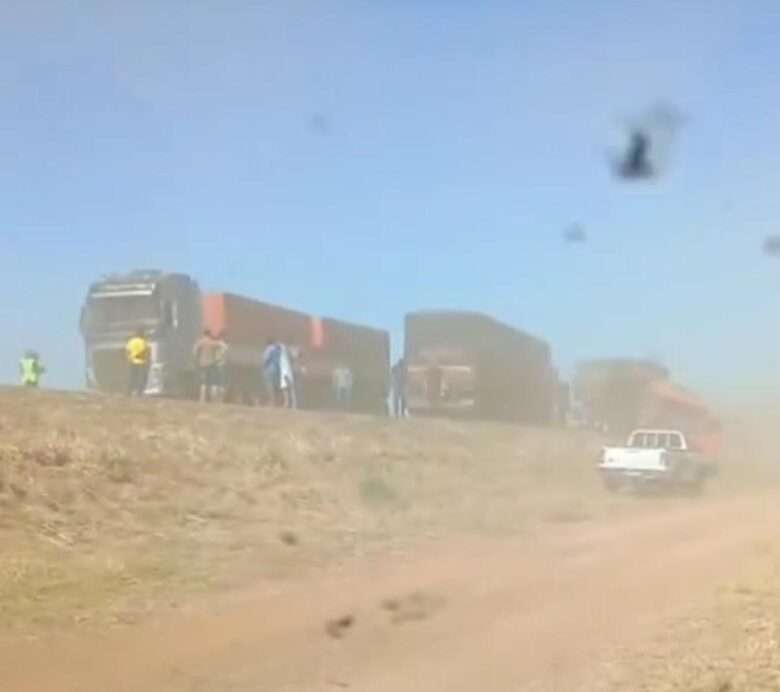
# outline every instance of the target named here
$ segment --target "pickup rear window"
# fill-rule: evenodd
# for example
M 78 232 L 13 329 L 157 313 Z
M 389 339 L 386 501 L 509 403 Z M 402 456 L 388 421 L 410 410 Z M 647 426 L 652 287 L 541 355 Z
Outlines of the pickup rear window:
M 668 446 L 665 448 L 673 450 L 678 449 L 682 449 L 683 445 L 681 434 L 673 433 L 668 435 Z
M 645 433 L 636 433 L 631 437 L 629 445 L 631 448 L 658 449 L 679 450 L 683 448 L 682 436 L 678 433 L 661 433 L 647 432 Z

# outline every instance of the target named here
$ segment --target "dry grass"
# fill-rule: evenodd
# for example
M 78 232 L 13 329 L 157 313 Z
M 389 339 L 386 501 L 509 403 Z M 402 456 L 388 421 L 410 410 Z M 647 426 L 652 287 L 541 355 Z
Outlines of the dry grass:
M 670 624 L 662 638 L 639 651 L 619 651 L 612 661 L 604 667 L 600 690 L 612 692 L 629 689 L 639 692 L 768 692 L 780 689 L 780 554 L 763 553 L 750 571 L 735 584 L 721 590 L 714 601 L 699 611 Z
M 604 692 L 621 692 L 626 689 L 641 692 L 767 692 L 780 690 L 780 553 L 775 543 L 756 542 L 751 559 L 734 568 L 742 574 L 737 581 L 722 588 L 710 602 L 669 622 L 662 636 L 640 648 L 617 651 L 603 667 L 599 683 L 592 688 Z M 752 493 L 776 488 L 780 479 L 780 466 L 777 455 L 777 411 L 756 411 L 729 420 L 722 474 L 710 492 L 716 495 L 731 495 L 743 491 Z M 720 582 L 721 576 L 712 574 L 713 585 Z
M 284 576 L 331 561 L 374 551 L 404 550 L 414 542 L 454 533 L 480 532 L 495 535 L 527 531 L 537 524 L 583 522 L 632 506 L 631 499 L 606 497 L 592 468 L 601 440 L 587 433 L 430 421 L 400 421 L 164 402 L 42 393 L 0 389 L 0 536 L 5 550 L 0 569 L 0 626 L 18 627 L 37 622 L 56 623 L 122 621 L 165 603 L 182 600 L 194 590 L 222 587 L 260 576 Z

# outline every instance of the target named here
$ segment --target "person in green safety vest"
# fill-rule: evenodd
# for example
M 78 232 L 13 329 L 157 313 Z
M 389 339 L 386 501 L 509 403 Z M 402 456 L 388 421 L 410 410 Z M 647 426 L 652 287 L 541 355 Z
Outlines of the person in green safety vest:
M 45 371 L 37 352 L 28 349 L 20 360 L 20 372 L 22 385 L 26 387 L 35 388 L 39 386 L 41 377 Z

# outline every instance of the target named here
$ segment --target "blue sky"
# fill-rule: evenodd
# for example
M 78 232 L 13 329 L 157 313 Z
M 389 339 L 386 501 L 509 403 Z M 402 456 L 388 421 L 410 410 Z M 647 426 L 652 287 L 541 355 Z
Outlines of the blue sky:
M 423 306 L 480 309 L 548 338 L 564 373 L 579 358 L 609 354 L 662 357 L 682 381 L 723 398 L 777 383 L 779 268 L 759 252 L 764 235 L 780 232 L 778 208 L 780 5 L 772 1 L 701 0 L 636 3 L 617 0 L 440 1 L 302 2 L 199 1 L 71 2 L 7 0 L 0 7 L 0 238 L 0 316 L 8 334 L 0 343 L 0 381 L 14 382 L 20 349 L 38 347 L 50 366 L 49 385 L 79 387 L 82 380 L 82 349 L 76 324 L 86 284 L 103 273 L 142 266 L 189 272 L 207 289 L 228 290 L 307 310 L 389 327 L 399 338 L 403 312 Z M 620 131 L 620 121 L 662 100 L 675 104 L 687 117 L 667 175 L 654 185 L 617 184 L 604 165 L 605 151 Z M 561 241 L 561 230 L 575 221 L 587 228 L 589 244 L 569 247 Z M 316 134 L 307 124 L 320 113 L 330 125 L 328 134 Z

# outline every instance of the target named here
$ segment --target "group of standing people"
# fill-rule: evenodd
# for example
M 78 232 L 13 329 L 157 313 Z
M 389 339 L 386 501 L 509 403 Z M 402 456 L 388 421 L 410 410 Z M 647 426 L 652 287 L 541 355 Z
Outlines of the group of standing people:
M 299 384 L 303 369 L 300 350 L 296 346 L 271 338 L 267 342 L 262 355 L 261 368 L 265 400 L 254 402 L 276 407 L 295 409 L 299 407 Z M 220 402 L 226 400 L 227 374 L 226 363 L 229 348 L 224 331 L 216 335 L 207 328 L 194 345 L 192 354 L 198 376 L 200 402 Z M 143 330 L 139 329 L 126 343 L 125 351 L 129 369 L 128 392 L 129 396 L 143 396 L 146 389 L 150 364 L 151 350 Z M 351 370 L 341 365 L 333 373 L 335 397 L 340 406 L 348 407 L 351 400 L 353 382 Z
M 266 405 L 291 409 L 299 408 L 298 388 L 300 377 L 304 372 L 299 348 L 272 338 L 267 341 L 263 354 L 261 366 Z M 224 332 L 216 335 L 207 328 L 194 345 L 192 355 L 197 369 L 200 402 L 220 402 L 225 400 L 227 384 L 226 369 L 228 346 Z M 151 357 L 151 348 L 143 329 L 138 329 L 125 344 L 125 352 L 128 368 L 128 396 L 143 396 L 147 387 Z M 390 379 L 389 414 L 399 418 L 408 416 L 407 399 L 407 365 L 402 357 L 392 366 Z M 343 363 L 333 368 L 332 377 L 333 395 L 336 407 L 348 411 L 352 405 L 354 378 L 352 370 Z M 39 387 L 41 377 L 46 371 L 37 352 L 27 349 L 20 360 L 19 367 L 22 386 L 32 388 Z
M 192 355 L 197 370 L 199 398 L 201 402 L 218 402 L 224 400 L 226 387 L 226 357 L 228 348 L 224 332 L 217 335 L 207 328 L 193 346 Z M 125 350 L 128 366 L 128 395 L 142 397 L 147 387 L 151 356 L 151 348 L 143 329 L 138 329 L 125 345 Z

